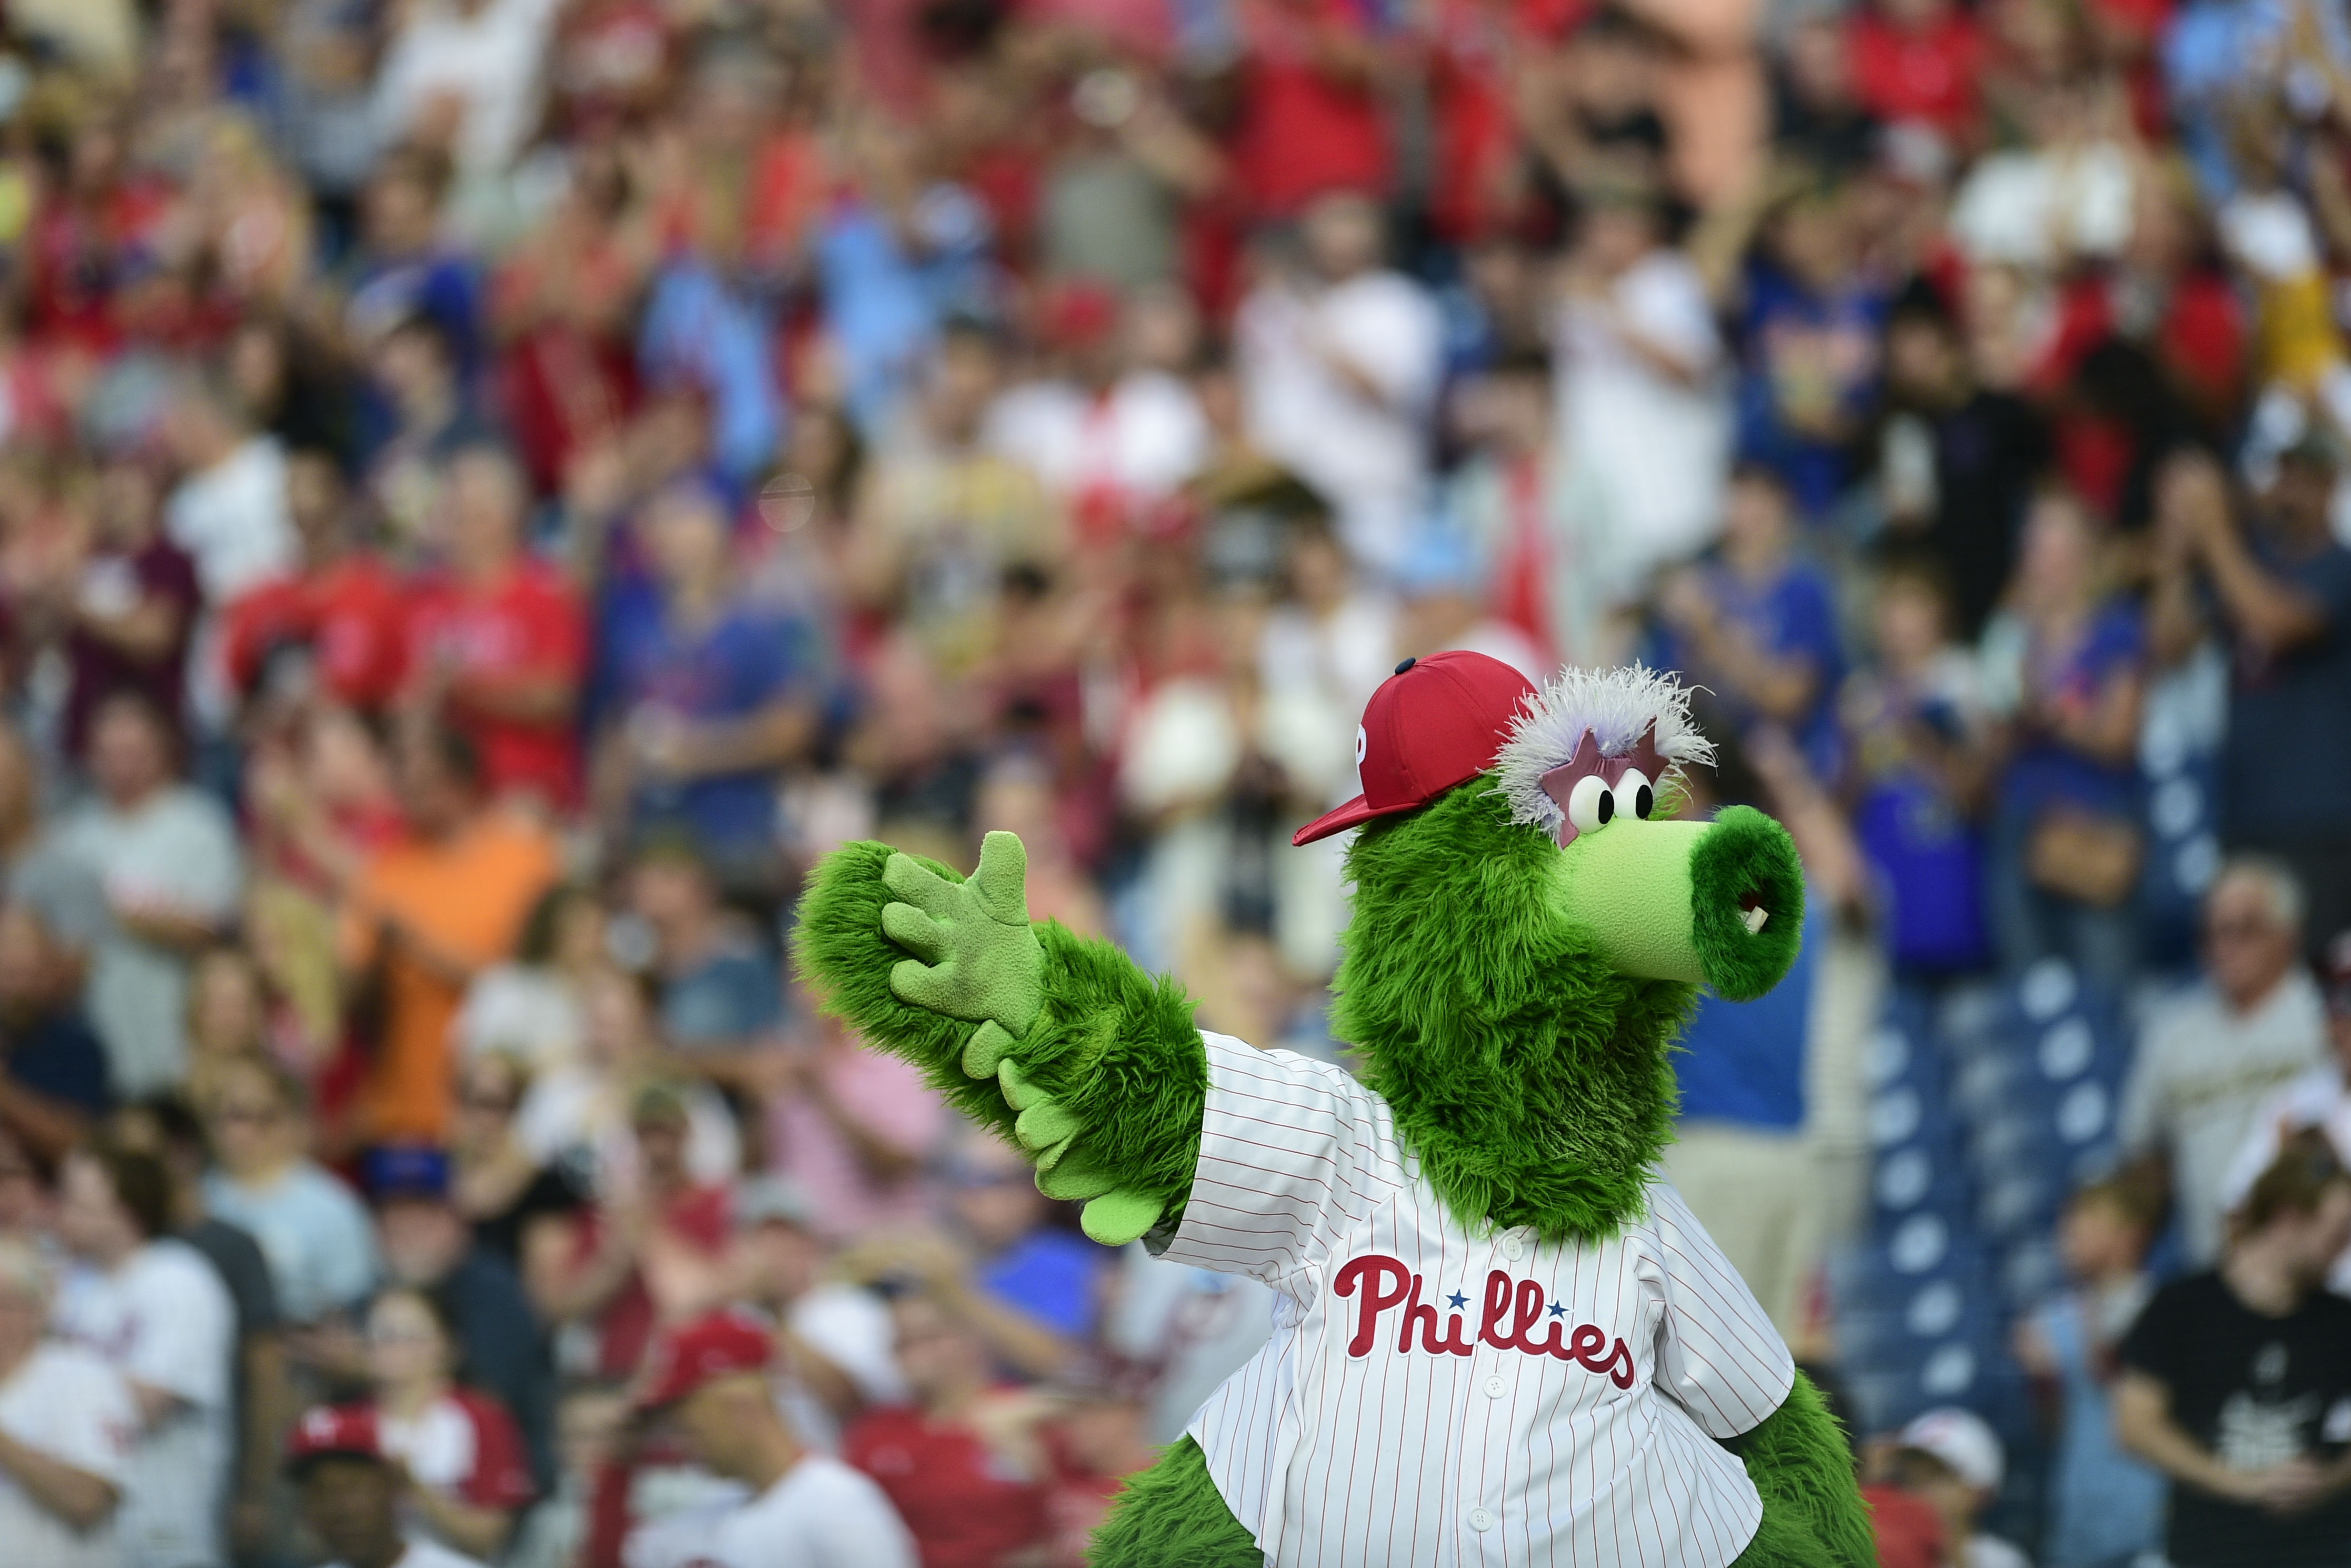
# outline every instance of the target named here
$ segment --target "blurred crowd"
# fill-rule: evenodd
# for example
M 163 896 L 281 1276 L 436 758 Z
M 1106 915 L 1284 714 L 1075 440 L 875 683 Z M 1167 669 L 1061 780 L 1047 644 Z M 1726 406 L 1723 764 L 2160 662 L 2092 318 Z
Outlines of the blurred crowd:
M 987 829 L 1024 838 L 1031 913 L 1107 936 L 1188 987 L 1205 1026 L 1326 1058 L 1344 842 L 1288 847 L 1294 828 L 1356 791 L 1357 716 L 1400 658 L 1472 647 L 1530 674 L 1638 659 L 1684 674 L 1723 754 L 1686 809 L 1752 801 L 1790 823 L 1812 883 L 1805 956 L 1780 992 L 1693 1020 L 1671 1173 L 1800 1354 L 1834 1387 L 1866 1354 L 1836 1260 L 1902 1250 L 1881 1019 L 2064 988 L 2111 1001 L 2129 1043 L 2031 1243 L 2055 1263 L 1998 1312 L 2029 1414 L 1853 1394 L 1847 1405 L 1889 1564 L 2109 1568 L 2168 1548 L 2175 1563 L 2351 1564 L 2351 20 L 2335 0 L 10 0 L 0 51 L 0 1552 L 29 1568 L 747 1563 L 664 1531 L 765 1487 L 790 1455 L 831 1456 L 795 1518 L 855 1520 L 877 1565 L 1073 1565 L 1106 1501 L 1267 1333 L 1265 1288 L 1091 1244 L 1015 1157 L 822 1015 L 783 961 L 799 879 L 830 845 L 870 835 L 967 867 Z

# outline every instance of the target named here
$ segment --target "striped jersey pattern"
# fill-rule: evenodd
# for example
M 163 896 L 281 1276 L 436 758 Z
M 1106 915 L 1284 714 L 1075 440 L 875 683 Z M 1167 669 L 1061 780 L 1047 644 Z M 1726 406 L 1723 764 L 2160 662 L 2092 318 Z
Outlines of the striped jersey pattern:
M 1717 1443 L 1751 1429 L 1784 1401 L 1794 1364 L 1760 1305 L 1669 1184 L 1653 1181 L 1646 1217 L 1600 1245 L 1541 1243 L 1532 1231 L 1467 1225 L 1447 1211 L 1396 1136 L 1387 1104 L 1337 1067 L 1204 1031 L 1209 1081 L 1199 1163 L 1186 1214 L 1164 1256 L 1260 1280 L 1275 1291 L 1273 1338 L 1211 1397 L 1189 1427 L 1220 1494 L 1277 1568 L 1585 1564 L 1622 1568 L 1727 1568 L 1756 1532 L 1762 1505 L 1739 1458 Z

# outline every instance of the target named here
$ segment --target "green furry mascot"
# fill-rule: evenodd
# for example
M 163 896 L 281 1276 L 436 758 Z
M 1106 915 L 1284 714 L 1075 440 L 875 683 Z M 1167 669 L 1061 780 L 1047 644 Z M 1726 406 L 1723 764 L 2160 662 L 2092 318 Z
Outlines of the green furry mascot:
M 1019 841 L 991 832 L 974 877 L 865 841 L 824 860 L 801 904 L 797 961 L 865 1039 L 916 1062 L 954 1103 L 1029 1153 L 1048 1196 L 1084 1201 L 1082 1227 L 1097 1240 L 1259 1278 L 1276 1292 L 1272 1339 L 1209 1400 L 1185 1437 L 1123 1491 L 1094 1542 L 1105 1568 L 1491 1563 L 1870 1568 L 1876 1552 L 1841 1434 L 1746 1289 L 1655 1166 L 1674 1112 L 1668 1047 L 1701 982 L 1737 1000 L 1766 992 L 1792 962 L 1802 924 L 1802 874 L 1785 831 L 1746 807 L 1705 822 L 1669 821 L 1679 769 L 1712 758 L 1677 684 L 1645 669 L 1568 673 L 1543 692 L 1482 654 L 1451 652 L 1405 663 L 1369 702 L 1357 742 L 1364 794 L 1301 831 L 1299 843 L 1360 825 L 1346 864 L 1356 892 L 1336 987 L 1336 1030 L 1357 1051 L 1361 1077 L 1198 1030 L 1177 986 L 1143 973 L 1115 947 L 1027 917 Z

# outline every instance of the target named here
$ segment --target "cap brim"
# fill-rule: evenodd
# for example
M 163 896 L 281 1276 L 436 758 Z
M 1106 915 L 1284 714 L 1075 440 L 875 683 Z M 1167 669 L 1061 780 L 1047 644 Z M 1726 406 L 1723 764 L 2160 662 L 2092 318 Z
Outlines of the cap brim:
M 1418 809 L 1426 801 L 1407 801 L 1386 807 L 1372 807 L 1364 796 L 1360 795 L 1298 830 L 1292 836 L 1292 847 L 1299 847 L 1335 834 L 1371 820 L 1402 813 Z

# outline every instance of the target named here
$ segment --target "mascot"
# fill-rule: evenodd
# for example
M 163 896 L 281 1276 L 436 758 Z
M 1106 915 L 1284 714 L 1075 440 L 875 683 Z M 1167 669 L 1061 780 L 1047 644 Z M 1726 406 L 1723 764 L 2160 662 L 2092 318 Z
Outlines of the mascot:
M 1761 995 L 1785 974 L 1800 940 L 1802 880 L 1791 840 L 1774 821 L 1738 806 L 1708 821 L 1672 821 L 1682 768 L 1711 760 L 1678 685 L 1644 668 L 1568 673 L 1540 693 L 1499 661 L 1459 651 L 1405 661 L 1370 700 L 1356 742 L 1364 794 L 1300 831 L 1298 843 L 1360 826 L 1345 864 L 1354 890 L 1333 1015 L 1362 1074 L 1198 1030 L 1177 986 L 1143 973 L 1113 946 L 1028 918 L 1019 839 L 990 832 L 972 878 L 868 841 L 840 848 L 818 866 L 802 903 L 795 956 L 834 1009 L 875 1044 L 915 1061 L 956 1104 L 1028 1151 L 1046 1195 L 1081 1201 L 1089 1236 L 1262 1281 L 1276 1292 L 1272 1339 L 1207 1403 L 1183 1438 L 1124 1490 L 1095 1541 L 1104 1568 L 1513 1564 L 1871 1568 L 1876 1558 L 1842 1434 L 1737 1275 L 1656 1168 L 1676 1102 L 1668 1047 L 1701 982 L 1733 1000 Z

